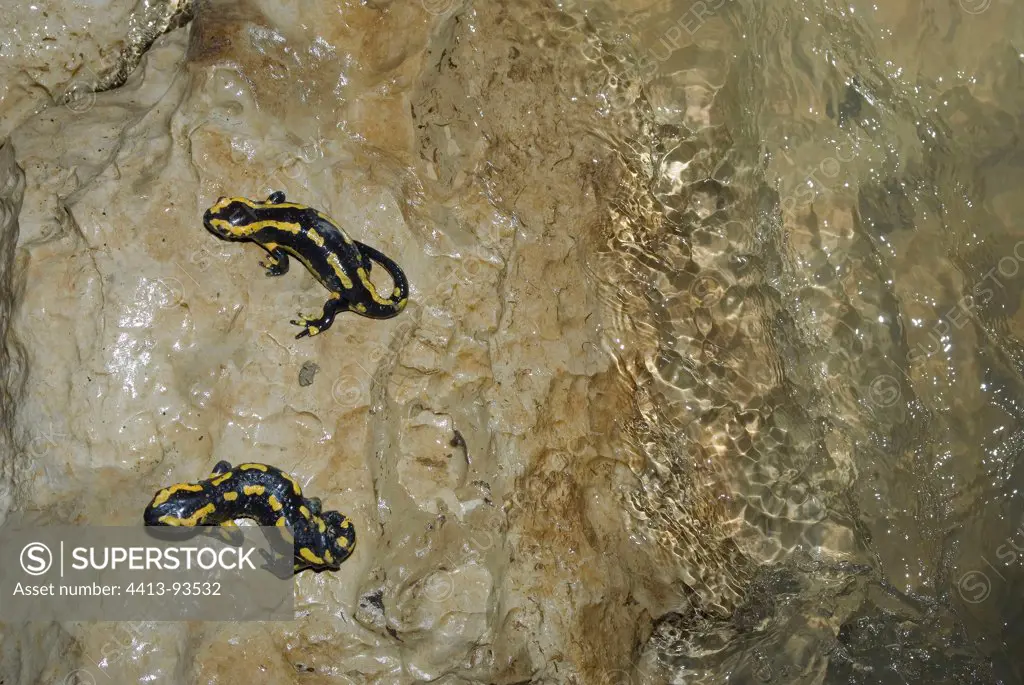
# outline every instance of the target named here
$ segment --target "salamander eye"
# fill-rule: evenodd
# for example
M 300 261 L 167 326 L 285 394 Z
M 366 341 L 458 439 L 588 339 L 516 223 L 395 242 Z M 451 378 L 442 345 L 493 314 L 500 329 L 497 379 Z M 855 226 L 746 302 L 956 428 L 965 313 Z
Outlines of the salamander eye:
M 232 225 L 237 226 L 246 223 L 249 217 L 249 213 L 243 208 L 237 207 L 232 209 L 228 215 L 227 219 Z

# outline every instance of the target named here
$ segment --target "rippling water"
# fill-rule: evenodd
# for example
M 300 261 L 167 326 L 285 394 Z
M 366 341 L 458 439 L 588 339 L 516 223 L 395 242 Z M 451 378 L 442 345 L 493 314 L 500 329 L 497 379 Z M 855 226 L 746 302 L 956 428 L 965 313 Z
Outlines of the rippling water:
M 1024 169 L 1019 123 L 1024 112 L 1024 5 L 992 1 L 867 3 L 701 1 L 560 5 L 565 31 L 586 35 L 580 52 L 592 64 L 579 92 L 596 105 L 594 132 L 613 146 L 628 174 L 609 218 L 610 229 L 588 262 L 600 290 L 605 345 L 636 394 L 635 416 L 616 429 L 637 478 L 629 498 L 630 534 L 674 592 L 628 675 L 629 682 L 933 683 L 1022 682 L 1024 521 L 1020 494 L 1024 409 L 1020 404 L 1024 352 L 1018 341 L 1018 306 L 1024 274 L 1024 234 L 1017 220 Z

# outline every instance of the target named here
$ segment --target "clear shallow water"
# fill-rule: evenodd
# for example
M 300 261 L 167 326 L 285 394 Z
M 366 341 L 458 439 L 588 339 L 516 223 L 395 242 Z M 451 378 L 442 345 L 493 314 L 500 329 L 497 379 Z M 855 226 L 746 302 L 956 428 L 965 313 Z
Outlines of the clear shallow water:
M 614 202 L 607 241 L 589 259 L 601 296 L 604 345 L 636 392 L 635 416 L 619 429 L 639 482 L 630 499 L 631 535 L 664 573 L 673 595 L 630 669 L 608 675 L 613 682 L 948 683 L 1023 682 L 1018 652 L 1024 637 L 1021 607 L 1024 522 L 1020 496 L 1022 431 L 1019 301 L 1024 274 L 1024 231 L 1020 225 L 1022 74 L 1024 8 L 1008 3 L 762 3 L 710 0 L 645 4 L 565 4 L 557 21 L 585 36 L 580 50 L 591 65 L 578 93 L 595 104 L 595 134 L 610 141 L 630 179 Z

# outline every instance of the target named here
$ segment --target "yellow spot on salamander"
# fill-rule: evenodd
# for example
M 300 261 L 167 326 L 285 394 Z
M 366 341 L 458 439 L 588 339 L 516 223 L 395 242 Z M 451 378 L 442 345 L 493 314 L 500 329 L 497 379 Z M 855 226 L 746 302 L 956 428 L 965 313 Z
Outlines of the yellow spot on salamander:
M 243 487 L 243 492 L 246 496 L 259 495 L 263 495 L 265 491 L 265 487 L 261 485 L 248 485 Z
M 296 223 L 271 220 L 255 221 L 246 224 L 234 225 L 225 220 L 214 218 L 210 223 L 216 228 L 227 234 L 241 238 L 250 237 L 257 233 L 264 228 L 273 228 L 288 233 L 299 235 L 303 232 L 301 225 Z
M 237 500 L 238 496 L 239 496 L 237 492 L 225 492 L 222 498 L 226 501 L 233 501 Z
M 303 517 L 308 520 L 310 518 L 311 514 L 309 510 L 306 506 L 302 505 L 301 505 L 299 509 L 300 512 Z
M 342 265 L 336 254 L 332 253 L 327 256 L 327 262 L 332 268 L 342 285 L 347 290 L 353 289 L 353 282 Z
M 293 491 L 296 495 L 301 495 L 302 493 L 301 489 L 297 482 L 287 474 L 281 473 L 282 477 L 292 485 Z
M 236 528 L 238 527 L 236 522 L 232 520 L 227 520 L 219 524 L 223 527 Z
M 262 464 L 254 463 L 247 463 L 239 465 L 239 469 L 244 470 L 248 470 L 253 469 L 258 470 L 266 473 L 268 469 L 266 465 Z
M 160 491 L 152 502 L 151 506 L 156 507 L 168 501 L 171 496 L 179 492 L 185 491 L 190 492 L 202 492 L 204 488 L 202 485 L 187 483 L 180 483 Z
M 212 486 L 218 486 L 225 481 L 232 477 L 233 473 L 230 471 L 210 481 Z
M 342 550 L 347 550 L 349 546 L 349 542 L 348 538 L 344 537 L 338 537 L 335 542 Z
M 167 525 L 176 526 L 184 526 L 189 527 L 196 526 L 208 516 L 216 511 L 215 506 L 210 503 L 193 513 L 190 517 L 184 518 L 169 516 L 162 516 L 159 520 Z
M 312 551 L 304 547 L 299 550 L 299 556 L 305 560 L 309 562 L 314 563 L 320 565 L 324 565 L 324 560 L 321 558 L 315 555 Z
M 283 516 L 278 518 L 275 524 L 281 531 L 282 538 L 288 543 L 294 543 L 294 538 L 289 527 L 288 528 L 287 520 Z
M 310 241 L 314 243 L 317 247 L 322 248 L 326 245 L 323 238 L 318 231 L 314 228 L 310 228 L 306 230 L 306 234 Z
M 214 227 L 219 229 L 225 233 L 232 234 L 236 233 L 235 228 L 228 222 L 224 220 L 218 219 L 212 219 L 211 223 Z
M 356 303 L 351 307 L 358 312 L 364 314 L 368 311 L 365 305 L 361 303 Z
M 357 274 L 361 283 L 376 303 L 382 305 L 392 305 L 391 301 L 380 296 L 365 270 L 360 266 L 357 270 Z
M 342 530 L 347 530 L 351 528 L 351 524 L 350 520 L 346 518 L 343 521 L 338 527 Z
M 326 530 L 326 524 L 324 520 L 320 517 L 316 517 L 315 522 L 317 526 L 320 533 L 324 533 Z
M 399 298 L 402 294 L 402 289 L 396 286 L 393 291 L 392 296 L 394 298 Z
M 329 550 L 325 550 L 324 557 L 324 558 L 328 564 L 333 564 L 334 560 L 334 559 Z
M 268 502 L 270 506 L 273 511 L 280 511 L 283 507 L 281 503 L 277 499 L 273 494 L 268 497 Z

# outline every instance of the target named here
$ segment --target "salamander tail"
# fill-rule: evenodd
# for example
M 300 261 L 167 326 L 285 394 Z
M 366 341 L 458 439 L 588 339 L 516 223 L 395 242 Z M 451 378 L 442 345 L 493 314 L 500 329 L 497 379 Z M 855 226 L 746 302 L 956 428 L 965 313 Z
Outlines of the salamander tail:
M 388 298 L 380 297 L 370 283 L 371 294 L 375 295 L 371 301 L 361 303 L 366 309 L 365 313 L 359 309 L 359 313 L 370 318 L 383 319 L 394 317 L 405 309 L 408 299 L 408 281 L 402 269 L 391 259 L 376 249 L 356 241 L 355 244 L 364 256 L 383 267 L 394 282 L 393 290 Z

